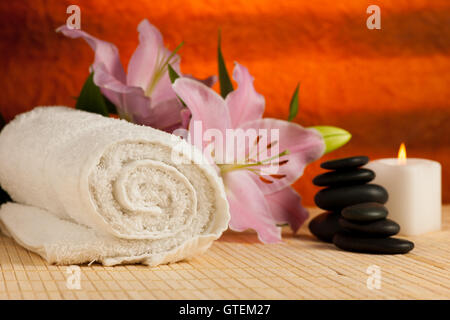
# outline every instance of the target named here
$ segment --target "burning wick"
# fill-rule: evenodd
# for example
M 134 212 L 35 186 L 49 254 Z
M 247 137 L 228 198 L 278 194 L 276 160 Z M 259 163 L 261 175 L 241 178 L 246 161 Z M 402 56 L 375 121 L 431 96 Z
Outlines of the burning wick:
M 402 165 L 406 164 L 407 160 L 406 150 L 404 142 L 403 144 L 402 142 L 398 152 L 398 163 Z

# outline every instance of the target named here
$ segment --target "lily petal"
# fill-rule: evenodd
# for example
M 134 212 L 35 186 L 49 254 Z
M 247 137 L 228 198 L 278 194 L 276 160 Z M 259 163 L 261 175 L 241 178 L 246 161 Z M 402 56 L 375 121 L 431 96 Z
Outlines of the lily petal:
M 83 38 L 95 52 L 95 60 L 92 66 L 94 73 L 94 83 L 101 88 L 102 93 L 117 107 L 120 117 L 138 124 L 147 125 L 169 132 L 182 126 L 180 110 L 181 112 L 182 106 L 172 88 L 167 69 L 167 61 L 172 53 L 164 47 L 161 33 L 145 19 L 138 26 L 140 43 L 129 62 L 127 77 L 120 62 L 117 47 L 110 43 L 96 38 L 81 30 L 71 29 L 64 25 L 56 30 L 71 38 Z M 170 61 L 173 68 L 179 73 L 179 57 L 175 54 Z
M 141 87 L 130 86 L 126 85 L 126 76 L 120 61 L 117 47 L 110 43 L 96 38 L 81 30 L 67 28 L 64 24 L 56 30 L 71 38 L 83 38 L 95 52 L 95 59 L 92 68 L 94 72 L 94 83 L 101 88 L 102 93 L 116 106 L 121 117 L 125 118 L 131 121 L 142 122 L 138 119 L 144 119 L 149 117 L 150 113 L 150 106 L 151 100 L 145 96 L 144 92 Z
M 204 79 L 199 79 L 193 76 L 194 75 L 187 74 L 183 74 L 183 76 L 188 78 L 196 80 L 204 84 L 209 87 L 211 87 L 218 81 L 218 77 L 216 75 L 210 76 Z
M 174 99 L 175 95 L 172 89 L 170 80 L 167 73 L 167 68 L 164 64 L 171 54 L 171 51 L 164 47 L 163 38 L 159 30 L 145 19 L 138 24 L 139 39 L 140 43 L 133 54 L 128 64 L 127 81 L 128 85 L 141 87 L 149 96 L 150 94 L 155 105 L 164 101 Z M 179 55 L 174 55 L 170 61 L 171 65 L 177 73 L 180 73 L 179 64 Z M 147 92 L 149 90 L 152 92 Z
M 184 108 L 178 98 L 173 98 L 175 99 L 163 101 L 156 105 L 152 105 L 150 110 L 150 114 L 145 118 L 138 119 L 140 124 L 150 126 L 170 133 L 176 129 L 180 128 L 182 125 L 181 110 Z
M 227 106 L 228 106 L 233 128 L 237 127 L 243 123 L 261 118 L 263 114 L 265 106 L 265 100 L 263 96 L 255 91 L 253 84 L 254 79 L 250 74 L 247 68 L 237 63 L 235 63 L 233 74 L 233 78 L 238 84 L 237 89 L 227 95 L 226 100 Z
M 272 168 L 277 171 L 271 174 L 276 174 L 276 178 L 267 177 L 270 182 L 264 181 L 256 174 L 252 175 L 254 180 L 265 194 L 270 194 L 281 190 L 295 182 L 303 173 L 305 166 L 309 163 L 319 158 L 323 155 L 325 147 L 322 136 L 315 129 L 306 129 L 296 123 L 270 118 L 261 119 L 245 123 L 240 127 L 245 130 L 251 128 L 258 130 L 267 130 L 267 139 L 260 148 L 264 149 L 269 144 L 276 145 L 265 155 L 260 153 L 260 158 L 254 160 L 263 160 L 282 152 L 287 152 L 289 153 L 271 161 L 275 165 L 278 161 L 282 164 Z M 262 169 L 267 167 L 260 166 L 256 168 Z M 276 133 L 278 133 L 278 141 L 276 141 Z
M 269 207 L 263 194 L 253 180 L 250 178 L 248 173 L 241 171 L 235 171 L 226 174 L 224 178 L 227 189 L 227 198 L 230 206 L 231 218 L 229 225 L 232 230 L 239 231 L 243 231 L 247 229 L 252 229 L 256 231 L 260 240 L 265 243 L 275 243 L 281 241 L 281 228 L 277 227 L 276 222 L 273 218 Z
M 151 93 L 152 100 L 155 105 L 164 102 L 168 100 L 176 99 L 177 97 L 172 87 L 172 84 L 166 66 L 160 79 L 156 84 L 155 87 Z M 173 65 L 174 70 L 175 68 L 178 74 L 180 73 L 179 68 L 179 62 Z
M 181 119 L 181 127 L 185 129 L 188 129 L 190 120 L 191 118 L 191 113 L 189 109 L 188 108 L 184 108 L 180 111 Z
M 145 90 L 147 87 L 158 62 L 158 59 L 163 57 L 158 57 L 159 51 L 164 48 L 162 36 L 158 29 L 149 23 L 147 19 L 142 20 L 137 27 L 139 34 L 139 44 L 130 59 L 127 72 L 127 84 L 141 87 Z
M 274 220 L 278 223 L 289 223 L 290 226 L 295 234 L 304 222 L 305 222 L 309 215 L 308 211 L 301 205 L 301 197 L 294 189 L 290 187 L 286 187 L 280 191 L 265 196 L 266 200 L 268 204 Z
M 139 124 L 143 124 L 141 120 L 149 117 L 151 112 L 150 107 L 151 103 L 151 99 L 145 96 L 144 91 L 139 87 L 128 86 L 119 81 L 108 72 L 103 64 L 98 64 L 93 67 L 94 71 L 94 83 L 101 88 L 102 93 L 117 107 L 120 116 L 131 121 L 135 121 Z
M 77 29 L 69 29 L 65 24 L 56 30 L 58 32 L 62 32 L 66 36 L 72 38 L 81 38 L 85 40 L 94 51 L 95 53 L 94 67 L 99 64 L 103 64 L 106 71 L 112 75 L 116 79 L 124 84 L 126 80 L 126 76 L 122 65 L 120 59 L 117 47 L 111 43 L 98 39 L 81 30 Z
M 219 130 L 223 135 L 230 124 L 229 114 L 224 100 L 213 90 L 200 82 L 189 78 L 182 77 L 177 79 L 173 84 L 173 88 L 176 93 L 184 102 L 191 112 L 192 116 L 189 128 L 192 143 L 198 147 L 202 148 L 205 146 L 205 142 L 203 138 L 203 132 L 209 129 L 214 129 Z M 199 126 L 193 125 L 193 122 L 201 123 L 201 132 L 195 132 Z

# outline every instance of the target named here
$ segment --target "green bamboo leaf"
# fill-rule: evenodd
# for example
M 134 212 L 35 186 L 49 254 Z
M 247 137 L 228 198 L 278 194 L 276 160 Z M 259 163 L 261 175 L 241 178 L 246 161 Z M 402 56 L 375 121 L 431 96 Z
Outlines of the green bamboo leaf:
M 104 95 L 102 93 L 102 96 L 104 100 L 106 107 L 110 115 L 111 114 L 116 114 L 117 116 L 118 112 L 116 106 Z
M 174 83 L 176 79 L 180 78 L 180 76 L 173 68 L 169 63 L 168 65 L 168 71 L 170 80 L 172 84 Z M 178 98 L 183 105 L 184 107 L 188 107 L 187 106 L 183 100 L 177 95 Z
M 109 112 L 104 99 L 98 86 L 96 86 L 93 80 L 93 73 L 91 73 L 84 84 L 81 91 L 76 103 L 76 109 L 78 109 L 94 113 L 97 113 L 105 116 L 109 116 Z
M 299 106 L 299 89 L 300 83 L 298 83 L 295 90 L 293 94 L 290 102 L 289 113 L 288 121 L 292 121 L 296 116 L 298 112 Z
M 176 81 L 175 80 L 179 78 L 180 76 L 178 74 L 169 63 L 168 66 L 168 71 L 170 80 L 172 84 Z
M 324 154 L 331 152 L 341 147 L 347 143 L 351 139 L 352 135 L 347 131 L 343 129 L 337 127 L 331 126 L 314 126 L 310 129 L 314 129 L 319 132 L 322 136 L 324 140 L 325 145 L 325 149 Z
M 219 29 L 218 38 L 218 67 L 219 79 L 221 96 L 225 99 L 227 95 L 234 90 L 231 80 L 229 76 L 223 56 L 221 49 L 221 33 Z

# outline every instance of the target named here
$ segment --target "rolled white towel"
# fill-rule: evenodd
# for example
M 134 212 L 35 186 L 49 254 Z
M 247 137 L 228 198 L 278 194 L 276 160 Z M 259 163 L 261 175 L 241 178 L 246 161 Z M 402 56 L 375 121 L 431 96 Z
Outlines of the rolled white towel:
M 99 261 L 106 265 L 141 262 L 150 265 L 173 262 L 192 257 L 206 250 L 214 240 L 218 238 L 228 226 L 229 212 L 222 181 L 212 167 L 207 164 L 200 151 L 176 136 L 151 128 L 64 107 L 41 107 L 18 116 L 3 129 L 0 135 L 0 184 L 16 203 L 5 203 L 0 210 L 1 229 L 23 246 L 42 255 L 49 263 L 72 264 Z

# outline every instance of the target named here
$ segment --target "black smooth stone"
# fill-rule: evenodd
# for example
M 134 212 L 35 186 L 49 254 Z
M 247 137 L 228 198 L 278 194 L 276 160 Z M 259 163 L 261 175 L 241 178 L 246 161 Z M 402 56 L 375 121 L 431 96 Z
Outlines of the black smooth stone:
M 332 211 L 339 211 L 343 208 L 357 204 L 368 202 L 386 203 L 388 199 L 388 192 L 382 187 L 375 184 L 366 184 L 364 185 L 338 187 L 332 187 L 320 190 L 315 196 L 314 200 L 317 206 L 325 210 Z
M 353 236 L 342 232 L 340 232 L 335 234 L 333 238 L 333 243 L 339 248 L 343 250 L 348 251 L 364 253 L 387 254 L 402 254 L 406 253 L 410 251 L 414 248 L 414 243 L 410 241 L 396 238 L 366 238 Z
M 364 165 L 368 163 L 370 159 L 366 156 L 354 156 L 356 157 L 351 157 L 347 158 L 337 159 L 324 162 L 319 166 L 324 169 L 333 170 L 337 170 L 351 168 L 359 167 Z
M 339 221 L 340 226 L 353 235 L 364 237 L 373 237 L 378 238 L 382 237 L 386 238 L 392 236 L 396 234 L 400 231 L 400 226 L 395 222 L 389 219 L 384 219 L 371 222 L 354 222 L 347 220 L 343 218 L 340 218 Z
M 387 217 L 388 213 L 387 208 L 383 205 L 379 203 L 373 202 L 369 202 L 367 203 L 363 203 L 350 206 L 344 208 L 341 212 L 342 215 L 345 219 L 353 221 L 373 221 L 383 219 Z
M 313 183 L 318 186 L 343 186 L 348 185 L 363 184 L 367 183 L 371 181 L 375 178 L 375 172 L 369 169 L 354 169 L 352 170 L 342 170 L 324 173 L 317 176 L 313 179 Z
M 333 236 L 338 232 L 343 230 L 338 221 L 341 216 L 338 212 L 325 212 L 315 217 L 309 224 L 309 229 L 313 235 L 314 235 L 319 239 L 326 242 L 332 242 Z

